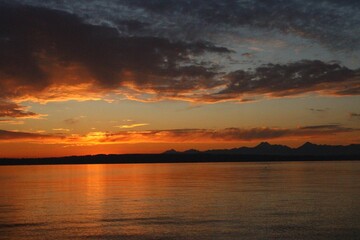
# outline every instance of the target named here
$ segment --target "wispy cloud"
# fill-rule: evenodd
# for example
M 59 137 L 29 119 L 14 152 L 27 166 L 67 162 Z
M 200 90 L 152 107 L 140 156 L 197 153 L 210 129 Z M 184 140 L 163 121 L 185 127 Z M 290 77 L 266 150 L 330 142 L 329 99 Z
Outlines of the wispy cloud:
M 70 129 L 62 128 L 55 128 L 51 130 L 55 131 L 68 132 L 70 132 Z
M 150 125 L 147 123 L 135 123 L 133 124 L 129 124 L 116 126 L 114 127 L 125 129 L 135 128 L 138 127 Z
M 357 119 L 359 119 L 360 121 L 360 113 L 356 113 L 352 112 L 353 113 L 349 113 L 350 118 Z
M 20 142 L 24 141 L 29 142 L 50 143 L 48 142 L 52 140 L 58 140 L 62 138 L 52 135 L 37 133 L 24 132 L 18 131 L 14 131 L 0 130 L 0 141 L 13 142 L 20 141 Z
M 87 117 L 85 116 L 78 116 L 80 117 L 76 117 L 68 118 L 62 121 L 66 124 L 71 125 L 73 125 L 79 123 L 81 120 L 82 119 Z
M 328 108 L 309 108 L 310 111 L 319 113 L 328 111 L 330 109 Z
M 4 124 L 17 125 L 22 125 L 26 122 L 23 121 L 15 120 L 4 119 L 0 119 L 0 124 Z
M 295 128 L 237 128 L 215 129 L 179 129 L 161 130 L 131 131 L 109 132 L 93 132 L 83 135 L 69 134 L 71 135 L 57 135 L 6 131 L 4 130 L 0 131 L 0 141 L 31 141 L 51 144 L 56 143 L 81 145 L 102 144 L 131 143 L 195 143 L 215 143 L 220 141 L 225 142 L 239 142 L 278 139 L 305 138 L 303 139 L 314 138 L 318 138 L 347 133 L 354 133 L 360 131 L 360 129 L 344 127 L 335 123 L 330 125 L 321 125 L 307 126 Z
M 4 117 L 21 118 L 40 118 L 42 115 L 29 111 L 27 111 L 27 108 L 19 105 L 15 103 L 7 101 L 4 101 L 0 99 L 0 117 Z
M 78 123 L 80 121 L 76 118 L 68 118 L 70 119 L 65 119 L 64 122 L 65 123 L 70 125 Z

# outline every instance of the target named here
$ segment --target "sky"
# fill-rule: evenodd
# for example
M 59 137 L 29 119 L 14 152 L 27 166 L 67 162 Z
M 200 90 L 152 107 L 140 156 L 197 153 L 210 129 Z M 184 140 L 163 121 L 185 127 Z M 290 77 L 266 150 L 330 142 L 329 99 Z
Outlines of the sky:
M 7 0 L 0 0 L 0 157 L 44 157 L 78 155 L 136 153 L 160 153 L 169 149 L 183 150 L 194 148 L 198 150 L 254 146 L 263 141 L 297 147 L 308 141 L 319 144 L 343 145 L 360 143 L 360 2 L 356 0 L 155 0 Z

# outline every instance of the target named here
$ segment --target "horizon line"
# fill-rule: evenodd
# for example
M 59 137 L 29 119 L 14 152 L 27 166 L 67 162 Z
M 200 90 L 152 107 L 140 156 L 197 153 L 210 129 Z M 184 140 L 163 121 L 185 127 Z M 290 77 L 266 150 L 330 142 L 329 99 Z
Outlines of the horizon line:
M 333 147 L 346 147 L 356 145 L 360 145 L 360 143 L 352 143 L 344 145 L 340 144 L 320 144 L 314 143 L 307 141 L 297 147 L 293 147 L 283 144 L 272 144 L 267 141 L 262 141 L 251 147 L 243 146 L 232 148 L 211 148 L 204 150 L 199 150 L 192 148 L 182 151 L 178 151 L 173 148 L 160 152 L 153 153 L 149 152 L 150 153 L 135 153 L 137 152 L 129 153 L 100 153 L 96 154 L 78 155 L 71 155 L 55 156 L 33 157 L 4 157 L 0 156 L 0 160 L 21 159 L 49 159 L 74 158 L 88 157 L 105 156 L 116 156 L 139 155 L 172 155 L 168 152 L 174 152 L 174 154 L 178 153 L 179 154 L 186 154 L 187 151 L 196 151 L 200 154 L 205 154 L 210 151 L 229 151 L 244 148 L 249 149 L 253 149 L 262 145 L 276 146 L 280 146 L 290 148 L 288 149 L 294 150 L 298 149 L 306 145 L 322 146 Z M 253 154 L 247 154 L 250 155 L 255 155 Z M 261 154 L 256 154 L 259 155 Z M 266 155 L 268 154 L 263 154 Z

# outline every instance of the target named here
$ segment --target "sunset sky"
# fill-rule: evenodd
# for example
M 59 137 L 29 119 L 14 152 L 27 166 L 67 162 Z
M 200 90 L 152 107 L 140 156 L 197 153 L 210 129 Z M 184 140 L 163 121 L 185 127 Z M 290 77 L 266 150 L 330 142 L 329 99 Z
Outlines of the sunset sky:
M 37 157 L 121 153 L 159 153 L 172 148 L 176 150 L 226 148 L 255 145 L 263 141 L 296 147 L 307 141 L 320 144 L 343 144 L 360 143 L 360 1 L 356 0 L 157 0 L 0 0 L 0 157 Z

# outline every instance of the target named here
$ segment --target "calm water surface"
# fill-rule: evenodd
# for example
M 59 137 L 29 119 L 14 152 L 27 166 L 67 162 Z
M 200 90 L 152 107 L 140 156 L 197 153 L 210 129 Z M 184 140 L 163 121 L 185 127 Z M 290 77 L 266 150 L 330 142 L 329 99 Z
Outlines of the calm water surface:
M 150 164 L 99 165 L 25 166 L 0 167 L 0 239 L 167 239 L 360 239 L 360 162 L 296 162 L 292 163 L 248 163 Z

